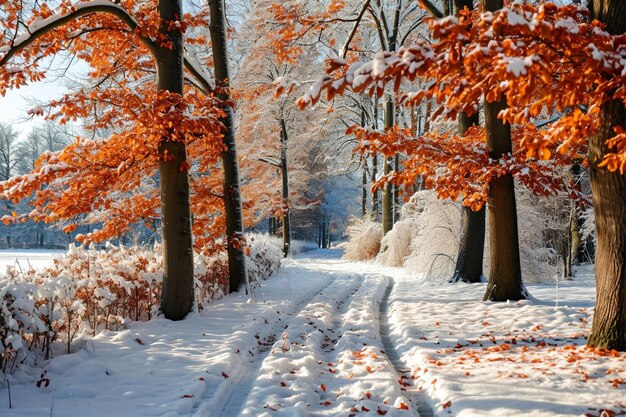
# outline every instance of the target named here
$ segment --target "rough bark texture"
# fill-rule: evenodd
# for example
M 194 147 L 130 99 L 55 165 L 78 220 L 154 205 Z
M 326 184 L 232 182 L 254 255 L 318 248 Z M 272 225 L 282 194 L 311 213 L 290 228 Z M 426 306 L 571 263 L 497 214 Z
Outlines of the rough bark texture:
M 592 191 L 596 220 L 597 249 L 596 254 L 596 305 L 591 334 L 588 341 L 589 346 L 626 351 L 626 176 L 595 167 L 602 160 L 606 151 L 605 140 L 614 135 L 613 126 L 620 125 L 626 127 L 626 110 L 622 102 L 612 101 L 603 105 L 601 115 L 602 127 L 598 135 L 589 139 L 589 158 L 590 162 Z M 621 34 L 626 32 L 626 2 L 618 0 L 594 0 L 592 12 L 594 17 L 606 24 L 606 30 L 613 34 Z
M 492 180 L 490 185 L 488 210 L 489 214 L 490 248 L 490 270 L 487 289 L 484 296 L 485 300 L 499 301 L 516 300 L 524 299 L 526 294 L 522 282 L 520 261 L 516 205 L 513 178 L 508 174 Z M 507 106 L 504 101 L 493 103 L 485 103 L 485 124 L 488 150 L 491 158 L 498 159 L 504 154 L 511 152 L 512 148 L 509 124 L 504 124 L 497 117 L 498 113 Z
M 226 231 L 228 243 L 227 247 L 229 271 L 229 292 L 236 292 L 241 285 L 247 281 L 247 274 L 243 244 L 244 234 L 239 173 L 233 121 L 233 110 L 230 104 L 229 87 L 229 73 L 224 7 L 224 0 L 209 0 L 211 16 L 210 29 L 216 84 L 218 91 L 218 98 L 222 100 L 226 116 L 221 120 L 224 126 L 224 143 L 227 149 L 221 153 L 224 175 L 224 203 L 226 222 Z
M 382 221 L 383 233 L 386 235 L 393 227 L 393 193 L 392 184 L 386 183 L 383 190 L 382 207 Z M 393 127 L 394 122 L 393 107 L 393 103 L 390 96 L 388 97 L 385 103 L 384 123 L 385 129 L 389 129 Z M 392 171 L 390 159 L 385 157 L 383 161 L 384 174 L 387 175 Z
M 283 234 L 283 256 L 286 257 L 290 254 L 291 236 L 291 232 L 289 198 L 288 166 L 287 163 L 287 150 L 288 138 L 286 126 L 284 119 L 281 119 L 281 166 L 282 188 L 282 193 L 283 205 L 282 212 Z
M 461 236 L 458 253 L 456 261 L 454 273 L 450 281 L 453 282 L 464 282 L 473 283 L 480 282 L 484 272 L 482 268 L 484 253 L 485 227 L 485 207 L 478 211 L 474 211 L 467 207 L 462 207 L 461 232 Z M 468 117 L 465 113 L 461 113 L 458 118 L 459 134 L 463 135 L 468 128 L 479 123 L 479 119 L 478 114 Z
M 194 299 L 193 290 L 194 279 L 192 239 L 188 171 L 178 169 L 187 159 L 185 143 L 163 137 L 159 146 L 159 153 L 172 155 L 175 159 L 159 162 L 161 202 L 164 268 L 163 285 L 160 306 L 162 312 L 167 319 L 181 320 L 191 311 Z M 159 11 L 162 21 L 161 32 L 172 41 L 172 49 L 157 47 L 155 55 L 157 66 L 157 87 L 159 91 L 167 91 L 183 95 L 183 34 L 177 31 L 167 32 L 167 23 L 178 19 L 182 14 L 182 2 L 178 0 L 159 0 Z

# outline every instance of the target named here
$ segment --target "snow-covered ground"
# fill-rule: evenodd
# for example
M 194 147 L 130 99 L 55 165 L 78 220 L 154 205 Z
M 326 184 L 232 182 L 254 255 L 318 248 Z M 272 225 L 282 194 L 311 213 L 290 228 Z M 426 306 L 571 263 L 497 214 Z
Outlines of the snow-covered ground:
M 26 249 L 22 250 L 18 249 L 0 249 L 0 271 L 4 271 L 7 266 L 18 266 L 24 269 L 28 269 L 30 267 L 37 269 L 41 269 L 52 265 L 54 259 L 65 255 L 65 251 L 55 250 L 50 250 Z
M 286 261 L 281 272 L 250 297 L 234 294 L 177 323 L 161 319 L 132 325 L 129 331 L 103 333 L 84 343 L 75 354 L 59 356 L 41 366 L 46 375 L 17 373 L 11 385 L 11 410 L 6 383 L 0 391 L 0 416 L 93 416 L 221 416 L 418 416 L 509 416 L 600 416 L 602 408 L 626 414 L 626 355 L 586 350 L 583 345 L 590 326 L 594 293 L 592 278 L 588 274 L 567 283 L 556 286 L 529 286 L 535 300 L 516 303 L 482 303 L 483 285 L 445 285 L 418 281 L 401 270 L 339 260 L 339 251 L 318 251 Z

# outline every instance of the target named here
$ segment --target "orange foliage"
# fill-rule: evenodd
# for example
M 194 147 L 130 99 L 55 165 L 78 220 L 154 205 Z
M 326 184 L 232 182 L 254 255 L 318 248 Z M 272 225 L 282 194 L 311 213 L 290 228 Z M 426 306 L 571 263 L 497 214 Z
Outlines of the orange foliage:
M 268 9 L 279 28 L 277 32 L 277 37 L 272 41 L 271 45 L 276 55 L 277 59 L 291 63 L 297 62 L 298 58 L 303 52 L 302 47 L 298 45 L 298 41 L 311 32 L 324 31 L 332 22 L 332 18 L 345 7 L 345 0 L 331 0 L 329 5 L 324 10 L 312 12 L 306 8 L 307 4 L 303 4 L 291 1 L 287 2 L 273 3 Z M 331 46 L 336 41 L 330 40 Z
M 34 194 L 34 210 L 26 216 L 43 221 L 66 221 L 66 231 L 74 230 L 79 223 L 102 223 L 101 229 L 79 237 L 82 242 L 101 241 L 124 233 L 136 222 L 150 223 L 160 215 L 157 169 L 160 161 L 176 158 L 160 148 L 164 141 L 181 141 L 187 145 L 187 159 L 182 158 L 179 169 L 189 171 L 196 246 L 214 247 L 216 236 L 223 234 L 221 179 L 219 175 L 219 154 L 223 149 L 220 118 L 223 114 L 217 99 L 202 89 L 187 87 L 183 97 L 173 93 L 157 92 L 153 60 L 149 53 L 150 49 L 169 46 L 169 40 L 161 33 L 156 1 L 124 0 L 102 6 L 113 12 L 95 11 L 77 15 L 90 7 L 98 7 L 100 3 L 61 1 L 53 10 L 44 3 L 35 4 L 31 11 L 21 2 L 2 0 L 0 6 L 5 35 L 0 41 L 0 94 L 28 83 L 41 80 L 45 71 L 38 63 L 66 49 L 89 66 L 90 85 L 32 112 L 63 123 L 81 119 L 93 138 L 78 137 L 75 142 L 59 152 L 43 154 L 30 174 L 15 177 L 0 184 L 0 191 L 5 199 L 18 200 Z M 186 44 L 206 44 L 208 40 L 189 29 L 206 25 L 208 8 L 201 8 L 197 13 L 184 15 L 179 21 L 166 22 L 169 31 L 183 31 Z M 4 221 L 20 221 L 20 216 L 5 216 Z M 201 83 L 194 74 L 187 74 L 196 84 Z M 46 33 L 40 29 L 51 24 L 53 28 Z M 106 138 L 97 138 L 101 132 L 107 132 Z M 207 65 L 208 61 L 194 66 Z
M 403 186 L 410 187 L 418 181 L 418 176 L 424 178 L 426 187 L 435 189 L 440 198 L 462 199 L 463 204 L 477 210 L 487 201 L 489 184 L 493 178 L 510 173 L 537 195 L 547 195 L 566 188 L 557 171 L 550 165 L 538 160 L 527 160 L 525 152 L 518 146 L 515 153 L 496 160 L 490 158 L 487 151 L 484 128 L 471 127 L 462 137 L 451 132 L 438 133 L 430 132 L 421 137 L 416 138 L 411 135 L 410 129 L 400 129 L 396 127 L 383 133 L 356 126 L 348 129 L 347 133 L 355 135 L 358 140 L 357 151 L 366 155 L 380 153 L 389 156 L 400 154 L 407 155 L 403 163 L 406 169 L 381 177 L 374 186 L 380 188 L 387 182 Z M 525 138 L 537 133 L 535 128 L 514 129 L 513 140 L 518 144 Z
M 600 106 L 612 99 L 626 101 L 626 67 L 622 52 L 626 46 L 626 35 L 611 35 L 603 31 L 601 22 L 589 20 L 587 10 L 574 5 L 562 6 L 546 3 L 535 5 L 517 2 L 496 12 L 462 11 L 459 16 L 429 20 L 432 42 L 422 39 L 396 53 L 379 52 L 372 61 L 350 64 L 339 58 L 329 60 L 327 75 L 321 77 L 297 103 L 302 108 L 315 105 L 325 92 L 327 100 L 348 90 L 382 96 L 389 85 L 398 94 L 400 104 L 414 105 L 426 98 L 435 100 L 439 106 L 432 114 L 454 120 L 461 111 L 469 115 L 478 112 L 483 96 L 490 103 L 506 98 L 508 108 L 499 115 L 503 120 L 519 126 L 516 141 L 521 150 L 498 161 L 489 161 L 480 134 L 475 131 L 461 138 L 449 132 L 416 138 L 398 130 L 376 134 L 353 131 L 372 149 L 390 154 L 396 151 L 411 152 L 414 166 L 409 165 L 403 181 L 396 173 L 390 180 L 398 182 L 413 180 L 410 176 L 434 174 L 428 170 L 444 167 L 452 179 L 436 177 L 438 191 L 442 197 L 463 197 L 475 209 L 485 201 L 484 189 L 490 178 L 527 167 L 532 177 L 527 185 L 540 194 L 557 185 L 542 173 L 546 168 L 535 161 L 553 158 L 561 164 L 585 154 L 586 139 L 600 130 Z M 601 165 L 612 171 L 626 172 L 626 130 L 617 127 L 614 137 L 606 142 L 609 151 Z M 532 126 L 536 119 L 556 116 L 556 120 L 539 129 Z M 402 91 L 404 79 L 422 88 L 415 91 Z M 434 158 L 436 168 L 424 166 L 430 158 Z M 370 145 L 377 139 L 380 146 Z M 453 185 L 460 182 L 464 187 Z

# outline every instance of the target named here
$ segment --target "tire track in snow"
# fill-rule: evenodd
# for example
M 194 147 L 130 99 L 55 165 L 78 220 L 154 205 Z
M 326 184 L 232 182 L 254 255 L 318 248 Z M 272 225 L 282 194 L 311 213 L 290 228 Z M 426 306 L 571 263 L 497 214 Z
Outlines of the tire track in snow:
M 394 345 L 390 335 L 390 330 L 388 310 L 389 306 L 389 299 L 394 287 L 394 281 L 390 277 L 390 281 L 380 305 L 380 334 L 385 353 L 389 361 L 393 366 L 399 378 L 409 385 L 405 387 L 407 395 L 413 406 L 421 417 L 433 417 L 434 415 L 424 392 L 417 387 L 417 380 L 412 379 L 409 367 L 403 362 Z
M 261 375 L 261 369 L 264 361 L 272 352 L 275 345 L 281 344 L 281 341 L 275 342 L 280 334 L 287 329 L 295 318 L 299 316 L 310 306 L 319 302 L 318 300 L 336 284 L 336 278 L 333 273 L 329 273 L 330 282 L 314 294 L 298 304 L 288 316 L 288 320 L 276 322 L 263 340 L 259 340 L 256 350 L 257 354 L 254 359 L 245 364 L 245 369 L 235 382 L 230 384 L 226 392 L 215 392 L 211 398 L 206 399 L 204 406 L 200 404 L 194 417 L 234 417 L 239 416 L 257 380 Z
M 315 410 L 332 396 L 328 379 L 336 373 L 337 356 L 339 352 L 338 345 L 344 338 L 344 317 L 352 305 L 355 295 L 361 290 L 363 283 L 360 274 L 340 274 L 331 287 L 301 310 L 299 314 L 290 321 L 289 329 L 284 334 L 288 337 L 283 341 L 277 341 L 261 367 L 263 378 L 253 382 L 251 394 L 240 412 L 241 416 L 275 415 L 271 412 L 290 413 L 295 416 L 318 416 Z M 229 414 L 233 417 L 240 414 Z

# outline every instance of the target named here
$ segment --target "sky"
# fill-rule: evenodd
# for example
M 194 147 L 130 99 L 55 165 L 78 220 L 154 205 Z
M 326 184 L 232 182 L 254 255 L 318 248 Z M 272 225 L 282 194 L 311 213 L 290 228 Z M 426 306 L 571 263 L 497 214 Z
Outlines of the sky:
M 34 99 L 42 101 L 46 101 L 60 97 L 67 89 L 62 86 L 60 80 L 56 80 L 56 82 L 48 81 L 37 82 L 22 88 L 18 90 L 8 91 L 4 97 L 0 97 L 0 122 L 12 124 L 16 130 L 21 132 L 20 137 L 24 138 L 30 129 L 43 121 L 43 117 L 28 118 L 27 109 L 34 107 L 28 102 Z

